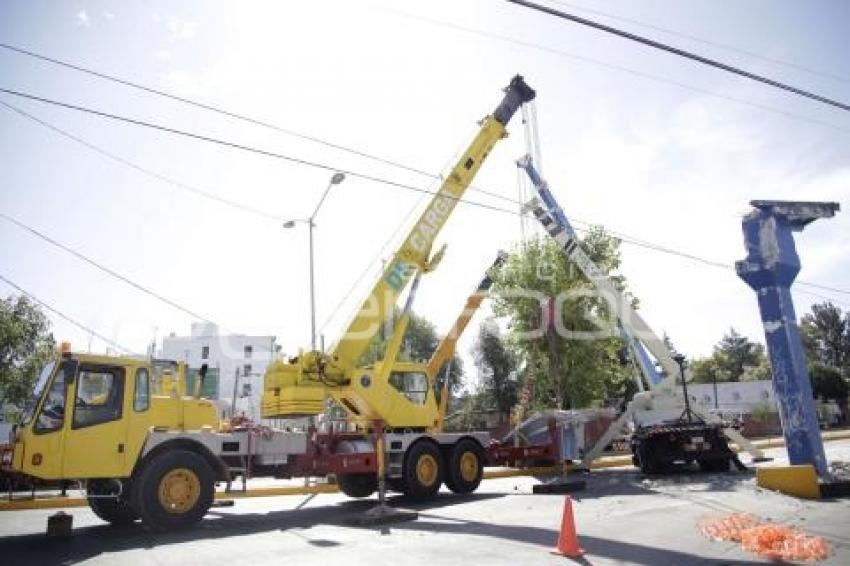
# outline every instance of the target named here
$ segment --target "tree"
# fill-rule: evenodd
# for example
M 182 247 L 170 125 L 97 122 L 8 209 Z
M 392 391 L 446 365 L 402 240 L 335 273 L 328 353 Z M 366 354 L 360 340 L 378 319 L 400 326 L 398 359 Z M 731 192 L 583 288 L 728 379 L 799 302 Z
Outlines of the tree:
M 842 403 L 847 399 L 849 387 L 847 382 L 842 376 L 841 371 L 831 366 L 815 362 L 809 365 L 809 373 L 812 385 L 813 395 L 816 398 L 837 400 L 835 401 Z
M 29 398 L 35 381 L 41 368 L 53 354 L 55 343 L 52 335 L 49 331 L 50 323 L 38 305 L 23 296 L 9 298 L 0 300 L 0 401 L 20 405 Z
M 605 398 L 624 395 L 630 369 L 619 364 L 618 352 L 623 345 L 615 325 L 610 316 L 608 303 L 600 297 L 596 289 L 568 259 L 559 245 L 550 238 L 538 238 L 517 246 L 504 265 L 494 276 L 494 284 L 490 295 L 494 297 L 493 309 L 495 314 L 506 319 L 510 334 L 508 338 L 511 347 L 529 366 L 523 375 L 534 380 L 536 407 L 541 408 L 557 406 L 561 408 L 579 408 L 601 403 Z M 601 227 L 592 227 L 581 241 L 583 248 L 592 261 L 603 271 L 613 274 L 620 265 L 619 240 L 610 236 Z M 540 296 L 556 299 L 561 311 L 558 326 L 551 325 L 542 336 L 528 333 L 542 328 L 543 318 Z M 611 279 L 621 292 L 625 289 L 625 278 L 615 274 Z M 537 297 L 527 295 L 529 291 L 539 293 Z M 637 301 L 631 297 L 632 305 L 637 307 Z M 568 333 L 557 332 L 557 326 Z
M 403 339 L 403 344 L 398 356 L 398 361 L 427 361 L 435 351 L 441 339 L 437 334 L 435 326 L 430 321 L 423 317 L 411 312 L 408 326 Z M 358 365 L 363 366 L 371 364 L 383 358 L 389 340 L 400 315 L 400 310 L 396 309 L 393 317 L 392 326 L 374 336 L 368 348 L 361 359 Z M 449 387 L 452 394 L 458 392 L 462 386 L 464 371 L 462 359 L 456 355 L 450 360 L 449 373 Z M 445 367 L 438 372 L 436 381 L 438 401 L 445 376 Z
M 516 357 L 506 346 L 502 339 L 499 327 L 491 318 L 483 322 L 479 328 L 479 332 L 473 347 L 473 356 L 477 367 L 483 379 L 482 384 L 483 393 L 495 406 L 499 415 L 499 423 L 503 421 L 517 401 L 517 381 L 516 374 L 517 364 Z
M 839 369 L 847 376 L 850 372 L 850 313 L 843 315 L 841 309 L 830 302 L 812 305 L 812 312 L 803 316 L 800 326 L 801 334 L 808 358 L 812 362 L 816 362 Z
M 737 332 L 734 328 L 730 329 L 714 347 L 712 355 L 707 358 L 694 360 L 691 365 L 691 371 L 694 382 L 710 383 L 714 380 L 721 382 L 749 381 L 769 378 L 770 374 L 764 346 L 752 341 Z

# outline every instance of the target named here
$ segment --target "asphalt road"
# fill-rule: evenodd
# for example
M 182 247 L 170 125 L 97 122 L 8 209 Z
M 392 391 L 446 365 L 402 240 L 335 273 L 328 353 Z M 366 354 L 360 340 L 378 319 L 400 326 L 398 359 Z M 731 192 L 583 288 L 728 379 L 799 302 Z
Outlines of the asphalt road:
M 374 501 L 355 501 L 338 494 L 281 497 L 238 500 L 233 508 L 214 509 L 199 526 L 185 532 L 152 535 L 137 526 L 115 529 L 98 520 L 87 508 L 72 509 L 75 530 L 69 539 L 49 539 L 43 535 L 49 510 L 3 512 L 0 516 L 0 563 L 5 564 L 199 564 L 368 564 L 372 566 L 384 564 L 568 564 L 573 561 L 549 553 L 558 537 L 564 496 L 531 494 L 536 478 L 511 478 L 486 481 L 474 496 L 459 497 L 446 492 L 426 505 L 413 505 L 399 497 L 389 498 L 392 505 L 419 510 L 419 520 L 382 527 L 351 527 L 345 521 L 373 507 Z M 850 500 L 806 501 L 756 489 L 753 473 L 685 474 L 648 481 L 632 469 L 611 469 L 586 474 L 587 489 L 574 495 L 575 520 L 585 557 L 578 563 L 667 565 L 708 564 L 752 564 L 764 562 L 742 551 L 739 544 L 708 541 L 695 528 L 701 518 L 746 510 L 766 519 L 794 525 L 829 538 L 837 551 L 828 564 L 850 564 Z M 828 443 L 829 458 L 850 461 L 850 440 Z

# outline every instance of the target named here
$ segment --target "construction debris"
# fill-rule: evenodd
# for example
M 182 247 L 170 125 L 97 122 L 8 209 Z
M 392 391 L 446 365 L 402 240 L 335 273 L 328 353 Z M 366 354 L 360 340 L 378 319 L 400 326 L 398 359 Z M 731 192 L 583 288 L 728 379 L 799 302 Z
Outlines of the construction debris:
M 741 542 L 743 550 L 759 555 L 763 558 L 774 560 L 799 560 L 812 562 L 824 560 L 834 553 L 832 546 L 825 538 L 807 533 L 794 527 L 770 522 L 764 522 L 754 515 L 747 513 L 737 513 L 718 518 L 707 519 L 700 522 L 698 526 L 701 533 L 712 540 Z

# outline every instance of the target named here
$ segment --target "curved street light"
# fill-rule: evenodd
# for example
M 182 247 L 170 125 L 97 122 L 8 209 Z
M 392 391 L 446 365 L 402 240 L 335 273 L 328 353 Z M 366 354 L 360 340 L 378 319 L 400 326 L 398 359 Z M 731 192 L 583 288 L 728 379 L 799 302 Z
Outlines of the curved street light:
M 311 346 L 312 350 L 316 350 L 316 320 L 314 274 L 314 245 L 313 230 L 315 226 L 314 221 L 332 186 L 342 183 L 346 177 L 344 173 L 340 172 L 336 172 L 331 177 L 325 190 L 319 200 L 312 214 L 307 219 L 292 219 L 284 221 L 282 226 L 287 229 L 295 227 L 296 223 L 302 222 L 308 224 L 309 234 L 309 270 L 310 292 L 311 334 Z

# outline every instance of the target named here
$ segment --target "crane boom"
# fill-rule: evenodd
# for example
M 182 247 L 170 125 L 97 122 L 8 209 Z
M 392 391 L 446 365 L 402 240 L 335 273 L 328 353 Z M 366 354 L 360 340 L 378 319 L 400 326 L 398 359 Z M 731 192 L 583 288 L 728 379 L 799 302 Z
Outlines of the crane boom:
M 626 421 L 638 411 L 646 409 L 654 398 L 663 397 L 671 401 L 682 395 L 676 386 L 676 380 L 681 372 L 663 340 L 659 338 L 608 277 L 585 253 L 569 221 L 552 194 L 546 182 L 535 169 L 529 155 L 518 160 L 517 165 L 526 171 L 539 196 L 526 205 L 541 223 L 547 232 L 563 249 L 568 258 L 577 266 L 596 288 L 610 306 L 619 323 L 621 332 L 648 382 L 650 391 L 636 396 L 622 415 L 584 456 L 583 463 L 586 467 L 621 430 Z M 737 431 L 726 427 L 723 432 L 756 459 L 764 458 L 763 453 Z M 665 375 L 659 377 L 646 353 L 647 349 L 660 364 Z M 703 420 L 716 422 L 720 420 L 715 416 L 694 411 Z M 688 379 L 687 373 L 681 378 Z
M 613 314 L 619 322 L 629 346 L 634 352 L 650 384 L 650 388 L 674 388 L 679 369 L 666 345 L 632 306 L 630 301 L 617 289 L 607 274 L 592 261 L 581 246 L 572 226 L 552 194 L 546 182 L 535 169 L 528 155 L 518 160 L 517 165 L 525 170 L 534 185 L 539 197 L 526 205 L 541 223 L 549 234 L 563 249 L 568 258 L 574 263 L 596 288 L 612 310 Z M 655 358 L 666 375 L 662 380 L 650 363 L 646 363 L 646 349 Z
M 463 333 L 470 320 L 477 311 L 483 301 L 488 295 L 489 290 L 493 283 L 491 271 L 501 266 L 507 258 L 507 252 L 500 251 L 495 260 L 472 294 L 468 297 L 464 307 L 449 331 L 441 341 L 430 358 L 427 367 L 427 372 L 432 385 L 438 372 L 455 353 L 458 340 Z
M 493 147 L 497 141 L 506 135 L 505 126 L 520 106 L 534 98 L 535 92 L 517 75 L 505 90 L 504 98 L 494 112 L 485 118 L 477 135 L 460 158 L 412 229 L 376 284 L 331 352 L 331 356 L 339 366 L 353 367 L 367 347 L 372 337 L 384 322 L 415 271 L 429 271 L 434 265 L 429 259 L 433 242 Z
M 406 386 L 426 377 L 416 364 L 395 361 L 408 317 L 403 313 L 400 327 L 395 328 L 390 351 L 383 361 L 370 367 L 357 367 L 374 336 L 393 314 L 397 301 L 413 277 L 433 270 L 442 255 L 442 250 L 432 255 L 434 241 L 495 144 L 506 135 L 506 125 L 522 104 L 534 99 L 536 94 L 518 74 L 511 80 L 500 103 L 493 112 L 480 122 L 480 129 L 412 228 L 337 343 L 328 352 L 314 351 L 303 352 L 288 361 L 276 360 L 266 369 L 262 409 L 264 419 L 316 414 L 323 411 L 325 397 L 329 395 L 345 408 L 351 418 L 363 423 L 380 420 L 392 428 L 423 428 L 435 426 L 437 410 L 432 395 L 424 395 L 425 403 L 415 402 L 423 397 Z M 400 382 L 404 392 L 393 386 Z

